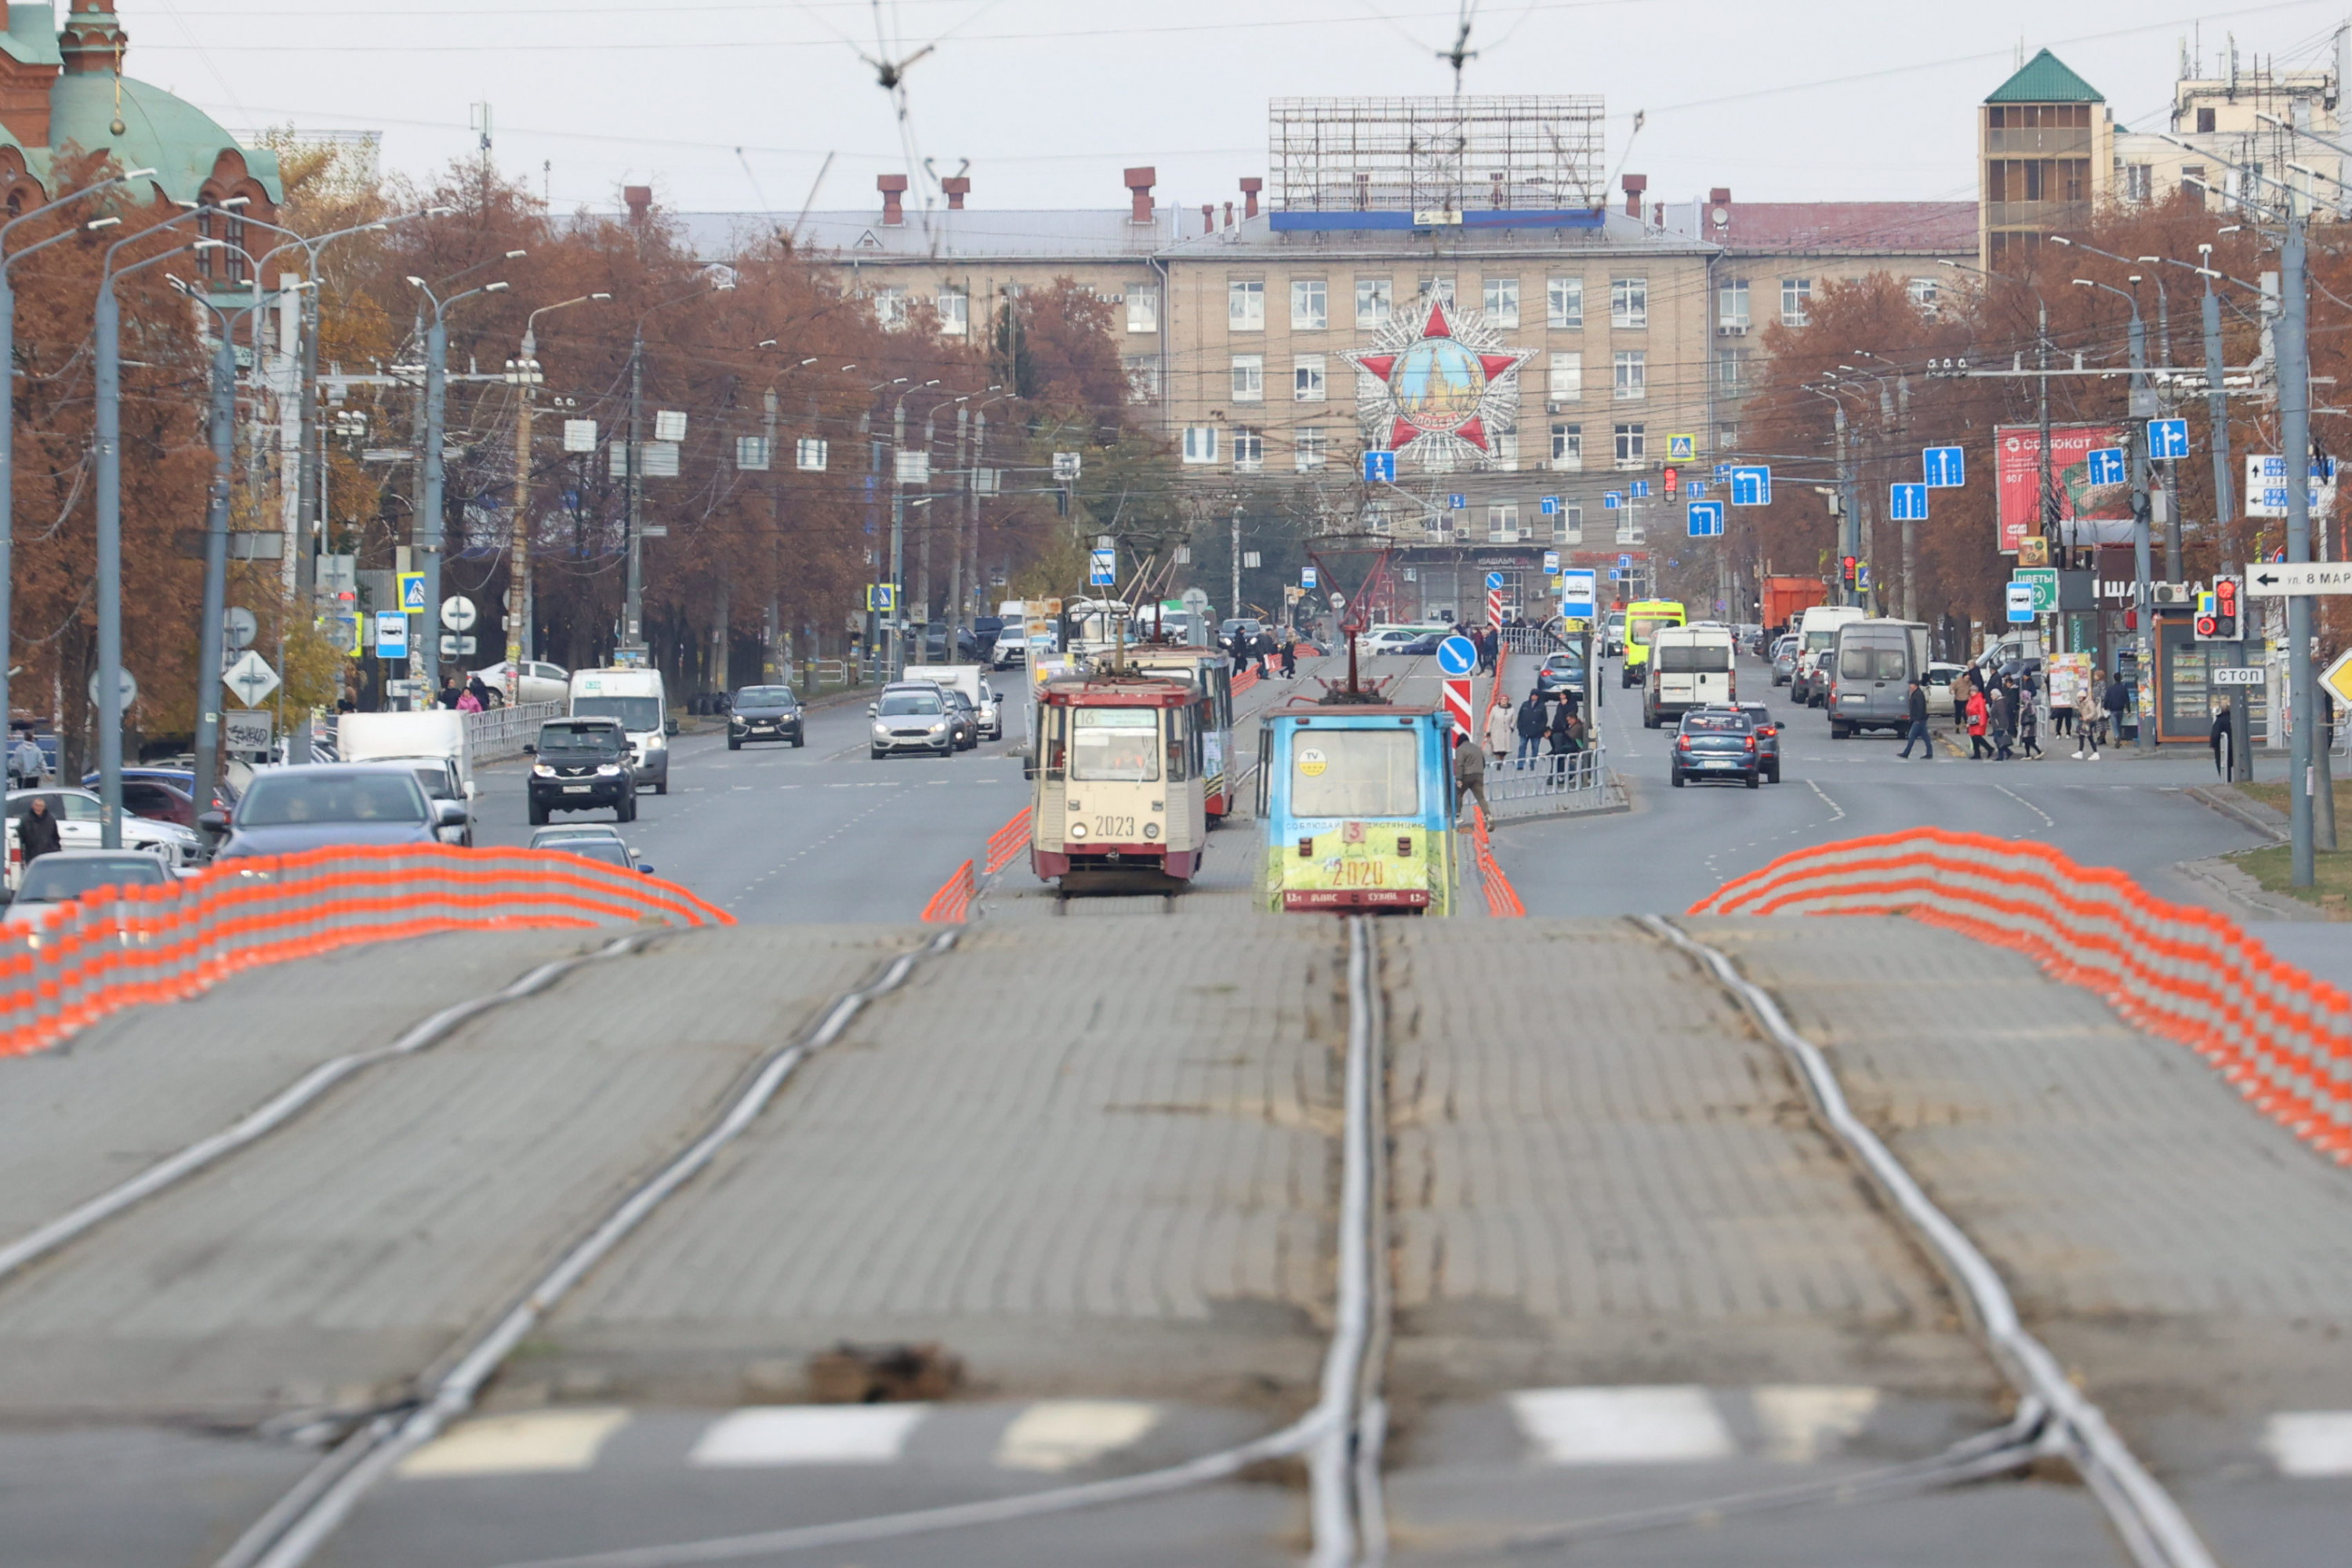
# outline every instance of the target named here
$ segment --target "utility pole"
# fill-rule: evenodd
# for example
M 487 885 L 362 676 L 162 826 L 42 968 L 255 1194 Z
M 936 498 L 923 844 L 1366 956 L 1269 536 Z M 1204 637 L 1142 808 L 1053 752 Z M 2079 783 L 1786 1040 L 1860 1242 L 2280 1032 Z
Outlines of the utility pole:
M 2224 570 L 2233 569 L 2226 530 L 2234 512 L 2227 399 L 2220 300 L 2208 276 L 2200 306 L 2207 382 L 2216 527 L 2225 540 L 2221 563 Z M 2251 782 L 2254 773 L 2250 751 L 2250 717 L 2247 688 L 2240 686 L 2231 688 L 2231 783 Z M 2245 666 L 2245 639 L 2252 607 L 2242 599 L 2238 626 L 2241 636 L 2231 647 L 2237 667 Z M 2210 245 L 2200 247 L 2210 262 Z M 2233 567 L 2242 574 L 2242 563 Z
M 530 590 L 529 521 L 531 506 L 531 473 L 536 384 L 543 378 L 535 359 L 535 331 L 527 323 L 514 377 L 518 389 L 513 514 L 509 543 L 509 574 L 506 615 L 506 658 L 511 668 L 536 657 Z M 519 696 L 521 688 L 520 668 L 515 668 L 511 689 Z
M 639 662 L 645 662 L 642 654 L 642 573 L 643 326 L 641 318 L 634 333 L 630 364 L 629 426 L 625 459 L 625 545 L 626 560 L 622 644 L 638 652 Z M 627 662 L 616 656 L 615 663 Z
M 971 592 L 975 600 L 982 599 L 982 581 L 981 566 L 980 537 L 982 507 L 978 487 L 978 469 L 986 463 L 985 405 L 973 412 L 972 477 L 973 488 L 970 497 L 968 528 L 966 544 Z
M 924 639 L 918 650 L 927 655 L 928 627 L 931 613 L 932 595 L 931 562 L 934 528 L 933 510 L 936 502 L 926 502 L 919 523 L 918 545 L 918 583 L 915 599 L 920 612 L 917 636 Z M 936 431 L 936 409 L 927 413 L 923 428 L 923 450 L 927 458 L 934 448 Z M 948 647 L 943 650 L 951 663 L 954 649 L 951 630 Z
M 1241 523 L 1244 504 L 1237 493 L 1233 506 L 1230 521 L 1231 580 L 1231 606 L 1228 616 L 1238 618 L 1241 615 Z
M 2149 463 L 2145 417 L 2154 410 L 2147 389 L 2145 327 L 2134 296 L 2127 339 L 2131 369 L 2127 405 L 2132 415 L 2126 421 L 2134 536 L 2137 617 L 2140 658 L 2135 688 L 2153 689 L 2154 672 L 2160 650 L 2154 620 L 2151 568 Z M 2145 757 L 2155 750 L 2155 714 L 2137 714 L 2136 751 Z M 2134 710 L 2139 706 L 2134 690 Z M 2044 462 L 2049 461 L 2045 441 Z
M 425 426 L 423 457 L 423 496 L 416 531 L 419 558 L 415 568 L 423 574 L 424 626 L 416 640 L 417 666 L 423 684 L 423 707 L 432 707 L 438 692 L 441 566 L 444 540 L 444 459 L 446 333 L 443 313 L 436 309 L 427 332 L 425 378 Z
M 904 495 L 897 467 L 904 449 L 905 418 L 903 394 L 895 401 L 891 447 L 893 469 L 890 477 L 891 521 L 889 549 L 889 581 L 893 587 L 893 618 L 891 623 L 887 679 L 897 679 L 903 672 L 905 630 L 907 620 L 904 589 Z
M 782 510 L 778 453 L 780 401 L 772 383 L 763 394 L 763 448 L 768 459 L 769 540 L 768 590 L 763 616 L 763 640 L 767 652 L 761 674 L 768 679 L 788 679 L 791 674 L 790 662 L 783 654 L 780 613 Z
M 234 457 L 236 361 L 233 336 L 237 317 L 253 320 L 253 306 L 238 311 L 220 311 L 220 331 L 211 365 L 209 433 L 214 470 L 208 492 L 198 644 L 194 774 L 198 811 L 210 811 L 219 778 L 219 737 L 228 521 Z
M 2050 347 L 2046 302 L 2037 299 L 2037 369 L 2043 373 L 2038 385 L 2038 433 L 2039 453 L 2038 512 L 2045 542 L 2057 542 L 2062 562 L 2076 565 L 2058 534 L 2059 510 L 2053 474 L 2048 371 Z
M 2299 209 L 2290 204 L 2281 251 L 2281 318 L 2275 337 L 2278 387 L 2287 493 L 2287 551 L 2290 563 L 2311 560 L 2308 478 L 2310 451 L 2307 322 L 2308 314 L 2305 220 Z M 2289 783 L 2292 885 L 2310 889 L 2315 880 L 2314 797 L 2317 785 L 2317 705 L 2320 700 L 2312 655 L 2312 598 L 2305 595 L 2287 598 L 2291 721 Z
M 946 618 L 950 662 L 968 607 L 965 597 L 964 571 L 964 542 L 967 516 L 973 494 L 975 479 L 970 457 L 969 443 L 971 411 L 960 401 L 956 408 L 956 465 L 961 490 L 956 499 L 950 532 L 949 584 Z

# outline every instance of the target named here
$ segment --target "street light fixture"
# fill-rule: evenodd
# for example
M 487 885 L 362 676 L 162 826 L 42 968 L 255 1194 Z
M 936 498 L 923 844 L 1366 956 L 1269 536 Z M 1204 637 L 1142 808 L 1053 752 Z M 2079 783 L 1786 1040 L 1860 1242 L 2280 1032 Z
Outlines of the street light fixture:
M 438 688 L 441 571 L 445 525 L 443 493 L 447 311 L 467 299 L 507 290 L 509 284 L 501 279 L 441 300 L 422 279 L 412 276 L 407 280 L 420 290 L 434 308 L 427 336 L 425 374 L 425 418 L 423 496 L 416 529 L 423 579 L 425 632 L 412 648 L 412 661 L 425 683 L 427 700 Z
M 535 621 L 529 555 L 529 526 L 535 389 L 545 378 L 536 356 L 535 321 L 543 314 L 584 303 L 610 301 L 610 292 L 599 291 L 537 308 L 528 314 L 518 358 L 507 361 L 506 382 L 519 387 L 513 516 L 506 614 L 506 659 L 510 668 L 510 696 L 520 698 L 520 661 L 536 658 Z

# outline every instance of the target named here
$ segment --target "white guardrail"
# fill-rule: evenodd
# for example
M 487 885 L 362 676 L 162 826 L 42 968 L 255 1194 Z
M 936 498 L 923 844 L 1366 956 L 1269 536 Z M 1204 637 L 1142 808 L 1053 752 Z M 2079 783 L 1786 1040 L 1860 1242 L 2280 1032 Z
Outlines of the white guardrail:
M 1485 783 L 1491 819 L 1499 822 L 1516 818 L 1594 810 L 1611 803 L 1616 786 L 1606 764 L 1605 747 L 1597 745 L 1575 753 L 1549 754 L 1488 764 Z
M 541 723 L 563 715 L 565 704 L 558 701 L 503 706 L 467 716 L 466 729 L 472 757 L 477 763 L 520 756 L 524 746 L 535 741 Z

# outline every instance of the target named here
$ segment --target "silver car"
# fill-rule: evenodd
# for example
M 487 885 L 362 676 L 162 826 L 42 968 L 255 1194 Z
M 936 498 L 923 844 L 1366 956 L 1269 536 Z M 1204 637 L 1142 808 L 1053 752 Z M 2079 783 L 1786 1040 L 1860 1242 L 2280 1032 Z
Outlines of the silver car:
M 870 756 L 877 760 L 903 751 L 950 758 L 958 746 L 958 721 L 940 688 L 925 683 L 887 689 L 868 710 L 871 721 L 869 742 Z
M 1802 647 L 1801 636 L 1792 633 L 1784 635 L 1772 644 L 1770 652 L 1771 683 L 1775 686 L 1790 685 Z

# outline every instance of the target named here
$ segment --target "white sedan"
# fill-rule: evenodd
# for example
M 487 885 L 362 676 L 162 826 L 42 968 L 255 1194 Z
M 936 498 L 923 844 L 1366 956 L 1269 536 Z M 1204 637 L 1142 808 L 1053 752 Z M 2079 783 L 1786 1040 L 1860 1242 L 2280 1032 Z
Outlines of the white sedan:
M 56 788 L 9 792 L 5 799 L 7 866 L 13 878 L 18 866 L 16 828 L 36 797 L 47 799 L 48 811 L 57 818 L 61 848 L 100 849 L 102 832 L 100 797 L 93 792 L 81 789 Z M 157 856 L 171 869 L 184 871 L 196 869 L 204 860 L 204 842 L 195 832 L 173 823 L 124 814 L 122 820 L 123 847 Z
M 474 672 L 511 704 L 522 704 L 566 701 L 568 695 L 568 672 L 560 667 L 539 661 L 523 661 L 519 664 L 504 661 Z

